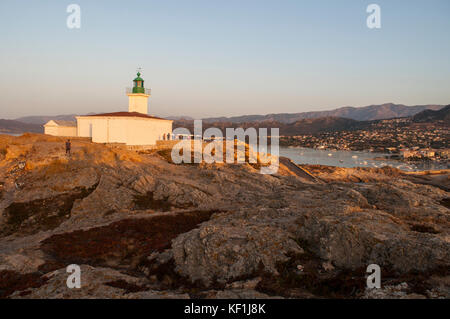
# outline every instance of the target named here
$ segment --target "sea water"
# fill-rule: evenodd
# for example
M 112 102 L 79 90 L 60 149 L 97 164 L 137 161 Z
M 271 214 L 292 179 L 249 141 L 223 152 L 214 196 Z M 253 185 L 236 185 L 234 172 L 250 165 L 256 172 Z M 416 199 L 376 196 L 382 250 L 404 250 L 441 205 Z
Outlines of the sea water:
M 406 171 L 415 171 L 441 169 L 446 169 L 448 165 L 436 162 L 410 163 L 387 159 L 374 159 L 389 157 L 390 154 L 379 153 L 360 151 L 326 150 L 296 147 L 280 147 L 280 155 L 288 158 L 297 164 L 315 164 L 350 168 L 353 167 L 367 167 L 380 168 L 384 166 L 391 166 Z

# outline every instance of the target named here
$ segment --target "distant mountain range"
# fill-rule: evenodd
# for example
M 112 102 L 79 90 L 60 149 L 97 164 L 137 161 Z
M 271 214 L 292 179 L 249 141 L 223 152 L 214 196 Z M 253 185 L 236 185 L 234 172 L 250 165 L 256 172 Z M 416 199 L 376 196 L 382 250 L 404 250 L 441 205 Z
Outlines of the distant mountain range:
M 46 116 L 33 116 L 21 117 L 14 120 L 25 123 L 42 125 L 46 123 L 51 120 L 73 121 L 76 121 L 75 117 L 79 115 L 76 114 L 71 114 L 69 115 Z
M 326 132 L 349 131 L 353 130 L 372 129 L 378 125 L 380 121 L 389 119 L 378 119 L 366 121 L 362 121 L 341 117 L 337 117 L 327 116 L 329 117 L 309 118 L 300 119 L 296 121 L 288 123 L 270 119 L 266 119 L 257 121 L 237 122 L 231 122 L 230 119 L 215 122 L 203 121 L 203 130 L 212 127 L 221 129 L 224 135 L 226 128 L 233 128 L 241 127 L 245 129 L 252 127 L 256 129 L 263 128 L 279 128 L 280 135 L 288 136 L 314 134 Z M 412 117 L 393 117 L 396 118 L 405 118 L 409 120 L 405 125 L 411 125 L 418 122 L 423 123 L 431 123 L 434 125 L 445 125 L 450 126 L 449 120 L 450 118 L 450 105 L 436 111 L 428 109 L 416 114 Z M 193 120 L 179 120 L 174 122 L 174 128 L 179 127 L 184 127 L 193 132 Z
M 323 118 L 306 119 L 302 119 L 292 123 L 281 123 L 283 122 L 269 120 L 253 122 L 242 122 L 238 123 L 228 122 L 203 122 L 203 130 L 212 127 L 218 128 L 225 134 L 227 128 L 233 128 L 242 127 L 244 130 L 251 127 L 257 130 L 260 128 L 279 128 L 280 135 L 291 135 L 314 134 L 327 131 L 336 131 L 360 129 L 366 126 L 370 122 L 364 121 L 358 121 L 344 118 L 328 117 L 321 117 Z M 174 122 L 173 126 L 174 128 L 181 127 L 186 128 L 193 132 L 193 120 L 179 120 Z
M 168 116 L 170 117 L 165 117 L 166 119 L 171 120 L 177 121 L 180 120 L 194 120 L 194 118 L 187 116 Z
M 449 119 L 449 106 L 445 107 L 441 105 L 424 105 L 408 106 L 389 103 L 388 104 L 367 106 L 358 108 L 352 107 L 344 107 L 329 111 L 325 111 L 294 113 L 285 113 L 262 115 L 254 115 L 230 117 L 207 118 L 203 120 L 205 128 L 214 126 L 219 128 L 234 127 L 238 124 L 242 127 L 280 127 L 280 131 L 287 135 L 300 134 L 316 133 L 320 131 L 328 131 L 348 129 L 357 129 L 365 126 L 364 122 L 385 119 L 405 117 L 412 117 L 413 121 L 417 122 L 438 121 L 448 123 Z M 23 117 L 13 120 L 0 120 L 0 133 L 43 132 L 42 125 L 51 120 L 56 120 L 75 121 L 75 113 L 70 115 L 48 116 L 31 116 Z M 174 128 L 179 127 L 191 128 L 194 120 L 190 117 L 184 116 L 175 116 L 166 118 L 174 120 Z
M 417 123 L 428 122 L 441 122 L 450 125 L 450 105 L 447 105 L 447 106 L 441 109 L 436 111 L 432 110 L 426 110 L 419 113 L 413 116 L 412 120 Z
M 372 105 L 364 107 L 344 107 L 328 111 L 305 112 L 299 113 L 283 113 L 263 115 L 250 115 L 231 117 L 227 117 L 207 118 L 202 120 L 209 122 L 227 122 L 238 123 L 249 122 L 272 121 L 277 121 L 283 123 L 293 123 L 299 120 L 306 119 L 328 117 L 338 117 L 351 119 L 359 121 L 366 121 L 404 117 L 409 117 L 425 110 L 439 110 L 444 107 L 441 105 L 425 105 L 407 106 L 399 104 L 387 103 L 388 104 L 376 105 Z
M 0 119 L 0 134 L 5 133 L 13 134 L 17 134 L 25 132 L 42 133 L 44 131 L 42 126 L 37 124 L 33 124 L 21 122 L 14 120 L 10 120 Z
M 229 122 L 236 123 L 270 121 L 277 121 L 283 123 L 293 123 L 302 119 L 307 119 L 327 117 L 338 117 L 351 119 L 359 121 L 365 121 L 403 117 L 409 117 L 425 110 L 439 110 L 443 108 L 443 105 L 425 105 L 407 106 L 399 104 L 388 103 L 380 105 L 373 105 L 362 107 L 344 107 L 328 111 L 305 112 L 297 113 L 281 113 L 262 115 L 248 115 L 232 117 L 226 117 L 204 118 L 203 121 L 208 122 Z M 15 119 L 16 121 L 34 124 L 44 124 L 50 120 L 63 120 L 74 121 L 77 114 L 68 114 L 70 115 L 46 116 L 28 116 Z M 166 119 L 177 120 L 193 120 L 193 118 L 188 116 L 170 116 Z

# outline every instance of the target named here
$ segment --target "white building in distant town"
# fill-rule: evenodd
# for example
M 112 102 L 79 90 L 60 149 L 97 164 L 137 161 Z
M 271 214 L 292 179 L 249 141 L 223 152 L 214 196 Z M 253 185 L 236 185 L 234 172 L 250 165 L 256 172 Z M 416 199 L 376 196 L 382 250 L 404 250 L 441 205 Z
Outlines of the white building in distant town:
M 44 125 L 45 134 L 56 136 L 63 136 L 72 137 L 77 136 L 77 123 L 75 122 L 69 121 L 55 120 L 51 120 Z
M 74 137 L 74 136 L 91 138 L 94 143 L 120 143 L 130 146 L 150 146 L 155 145 L 157 140 L 165 140 L 170 139 L 172 132 L 172 120 L 164 119 L 148 115 L 148 99 L 151 95 L 149 90 L 144 88 L 144 81 L 138 71 L 137 76 L 133 81 L 135 86 L 127 92 L 129 99 L 128 112 L 117 112 L 80 116 L 76 117 L 77 122 L 61 121 L 56 121 L 52 120 L 44 125 L 45 130 L 45 134 L 57 136 Z

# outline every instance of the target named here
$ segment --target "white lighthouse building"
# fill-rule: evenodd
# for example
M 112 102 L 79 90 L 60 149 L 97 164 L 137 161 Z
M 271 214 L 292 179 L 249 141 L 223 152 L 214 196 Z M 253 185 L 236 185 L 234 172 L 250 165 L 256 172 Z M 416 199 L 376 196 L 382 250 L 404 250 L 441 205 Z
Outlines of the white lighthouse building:
M 144 80 L 139 76 L 141 75 L 138 71 L 137 76 L 133 81 L 134 85 L 131 92 L 127 92 L 129 99 L 129 112 L 136 112 L 144 114 L 148 114 L 148 99 L 151 95 L 151 91 L 144 88 Z
M 155 145 L 157 140 L 166 140 L 171 136 L 172 130 L 172 121 L 148 115 L 148 98 L 151 97 L 151 91 L 144 88 L 144 80 L 139 76 L 142 75 L 138 72 L 136 77 L 133 81 L 133 88 L 128 90 L 127 94 L 129 98 L 128 113 L 127 111 L 81 116 L 76 116 L 76 136 L 81 137 L 90 137 L 94 143 L 120 143 L 129 146 L 138 146 L 142 147 Z M 46 134 L 57 135 L 53 126 L 49 126 L 49 130 L 46 125 Z M 67 132 L 60 127 L 61 132 Z M 48 124 L 54 125 L 54 123 L 49 123 Z

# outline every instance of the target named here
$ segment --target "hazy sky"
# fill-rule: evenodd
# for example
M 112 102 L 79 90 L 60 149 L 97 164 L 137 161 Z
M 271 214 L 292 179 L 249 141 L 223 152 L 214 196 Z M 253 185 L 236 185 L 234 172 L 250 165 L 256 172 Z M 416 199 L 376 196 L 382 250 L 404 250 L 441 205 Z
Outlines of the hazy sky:
M 183 115 L 198 117 L 309 111 L 330 109 L 343 106 L 360 106 L 390 102 L 406 104 L 450 104 L 450 0 L 393 0 L 387 1 L 335 0 L 255 1 L 251 0 L 115 1 L 60 0 L 48 1 L 1 0 L 0 5 L 0 118 L 13 118 L 26 115 L 48 115 L 126 110 L 128 103 L 125 88 L 131 86 L 137 66 L 142 66 L 146 87 L 152 87 L 149 113 L 162 116 Z M 71 2 L 81 6 L 81 29 L 68 29 L 66 8 Z M 366 8 L 371 2 L 381 6 L 381 29 L 368 29 Z

